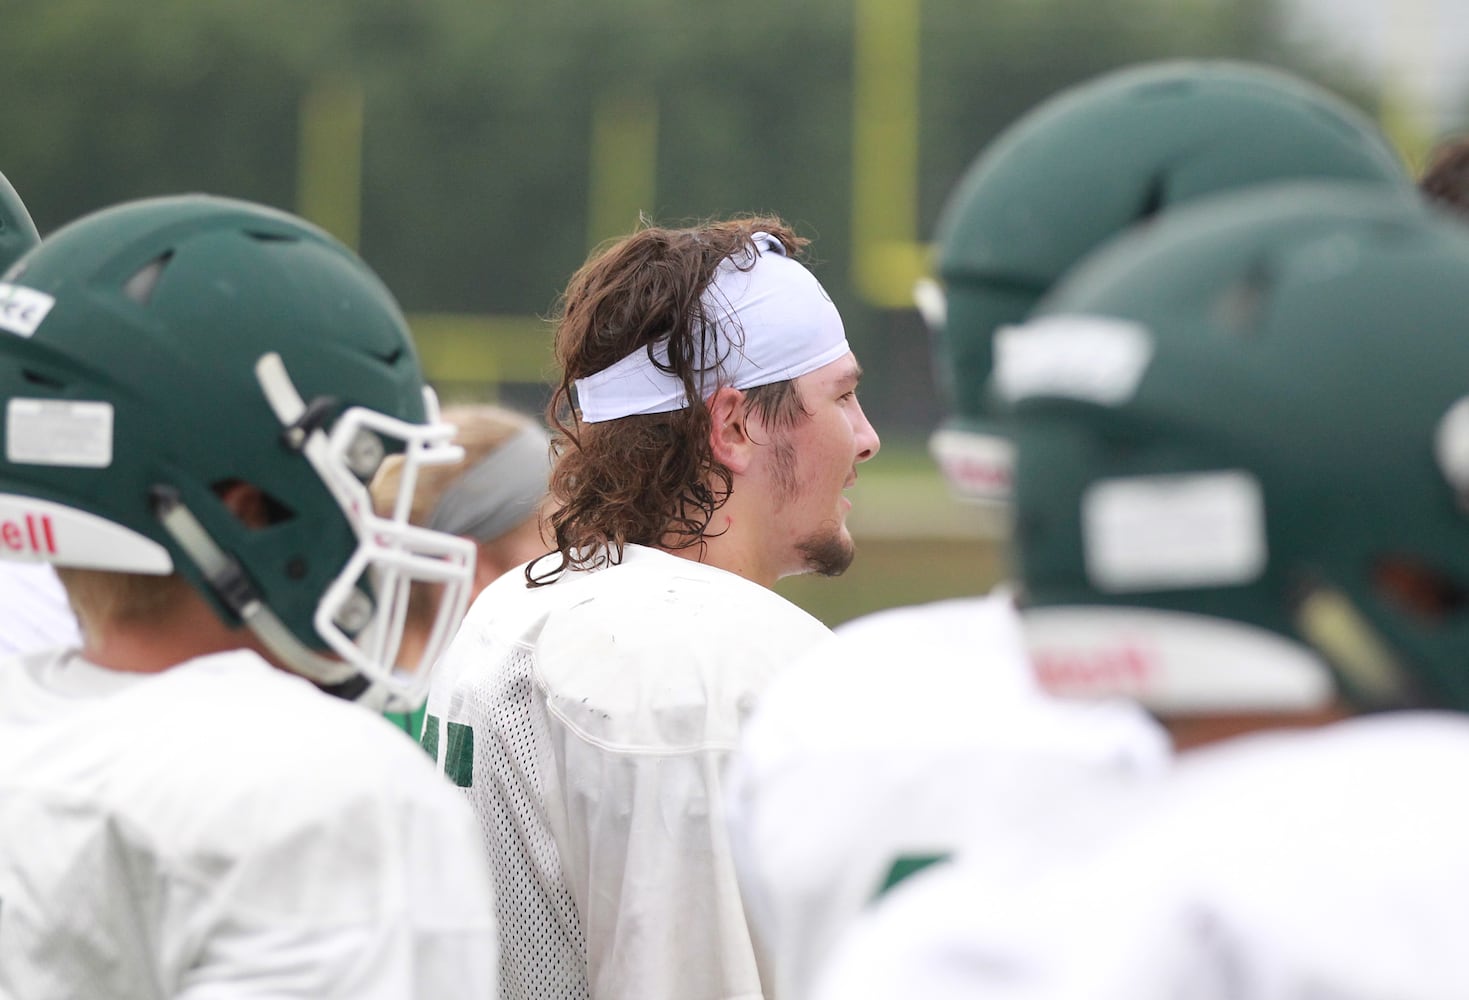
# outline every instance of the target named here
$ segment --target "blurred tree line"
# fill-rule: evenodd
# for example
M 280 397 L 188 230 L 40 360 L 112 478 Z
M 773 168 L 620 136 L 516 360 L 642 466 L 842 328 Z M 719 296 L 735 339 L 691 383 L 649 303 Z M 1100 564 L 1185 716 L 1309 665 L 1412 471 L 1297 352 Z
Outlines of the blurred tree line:
M 681 0 L 501 0 L 476 4 L 456 0 L 5 0 L 0 30 L 0 168 L 23 194 L 43 233 L 88 210 L 130 197 L 199 189 L 301 210 L 303 104 L 338 85 L 361 96 L 360 163 L 334 165 L 361 183 L 357 231 L 348 235 L 411 312 L 546 316 L 560 287 L 598 238 L 636 227 L 636 210 L 596 220 L 598 123 L 625 107 L 650 144 L 645 178 L 621 178 L 645 216 L 665 224 L 745 212 L 778 212 L 813 239 L 817 271 L 836 300 L 870 375 L 863 389 L 869 411 L 890 432 L 926 433 L 942 408 L 931 391 L 924 332 L 913 310 L 867 302 L 853 283 L 854 30 L 861 0 L 746 0 L 738 5 Z M 1128 62 L 1165 57 L 1234 57 L 1283 66 L 1363 101 L 1361 83 L 1285 44 L 1273 0 L 988 0 L 900 0 L 917 13 L 916 191 L 911 191 L 916 239 L 929 235 L 950 188 L 985 141 L 1032 104 L 1067 85 Z M 534 356 L 550 360 L 546 330 L 533 326 Z

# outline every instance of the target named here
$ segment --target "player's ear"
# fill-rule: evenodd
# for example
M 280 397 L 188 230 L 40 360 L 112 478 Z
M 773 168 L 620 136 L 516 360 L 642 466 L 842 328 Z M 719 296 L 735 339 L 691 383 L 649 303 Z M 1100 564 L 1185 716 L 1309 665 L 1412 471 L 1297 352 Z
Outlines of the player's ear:
M 707 402 L 711 422 L 710 438 L 713 457 L 735 474 L 743 474 L 751 461 L 754 444 L 750 438 L 744 392 L 730 387 L 721 387 Z

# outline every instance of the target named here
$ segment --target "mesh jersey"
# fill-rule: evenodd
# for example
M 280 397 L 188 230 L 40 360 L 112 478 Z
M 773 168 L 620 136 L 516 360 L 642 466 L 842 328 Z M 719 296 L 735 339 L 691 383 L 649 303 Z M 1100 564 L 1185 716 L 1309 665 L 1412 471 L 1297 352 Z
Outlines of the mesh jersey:
M 473 817 L 416 746 L 383 719 L 325 695 L 246 651 L 202 657 L 154 675 L 102 671 L 67 653 L 37 654 L 0 663 L 0 998 L 287 998 L 487 995 L 494 990 L 495 938 L 486 869 Z
M 527 589 L 520 571 L 509 572 L 480 595 L 435 675 L 424 737 L 446 769 L 464 787 L 478 812 L 494 872 L 501 936 L 501 996 L 510 998 L 616 997 L 693 1000 L 761 996 L 761 976 L 730 862 L 720 787 L 721 770 L 756 695 L 784 663 L 831 636 L 826 627 L 772 592 L 728 573 L 651 549 L 628 545 L 621 564 L 563 574 L 553 585 Z
M 821 962 L 846 928 L 885 887 L 916 867 L 968 844 L 985 853 L 996 871 L 1007 874 L 1096 836 L 1100 815 L 1078 826 L 1052 823 L 1060 802 L 1081 812 L 1080 800 L 1112 795 L 1113 787 L 1165 773 L 1170 761 L 1169 743 L 1158 724 L 1130 703 L 1068 703 L 1040 693 L 1032 678 L 1016 612 L 1008 594 L 997 595 L 884 611 L 839 627 L 836 641 L 819 649 L 771 683 L 744 732 L 728 778 L 730 824 L 737 869 L 754 930 L 771 956 L 780 997 L 807 997 Z
M 1311 731 L 1245 737 L 1183 755 L 1173 777 L 1159 783 L 1127 832 L 1101 852 L 1049 871 L 997 897 L 969 860 L 916 877 L 854 926 L 821 979 L 817 1000 L 950 1000 L 980 996 L 1002 1000 L 1172 1000 L 1179 997 L 1219 1000 L 1455 1000 L 1469 995 L 1469 951 L 1464 948 L 1469 892 L 1469 805 L 1457 791 L 1469 766 L 1469 720 L 1447 714 L 1416 712 L 1365 717 Z

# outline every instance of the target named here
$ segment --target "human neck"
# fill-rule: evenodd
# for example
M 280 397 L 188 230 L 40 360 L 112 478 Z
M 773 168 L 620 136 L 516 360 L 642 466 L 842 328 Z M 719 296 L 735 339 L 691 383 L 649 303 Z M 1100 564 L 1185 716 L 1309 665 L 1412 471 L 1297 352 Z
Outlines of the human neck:
M 732 512 L 721 506 L 705 530 L 701 542 L 692 546 L 678 547 L 658 546 L 661 550 L 670 554 L 732 573 L 771 590 L 781 574 L 762 560 L 758 544 L 758 534 L 745 520 L 738 511 Z
M 1225 713 L 1171 716 L 1159 719 L 1171 737 L 1175 750 L 1182 752 L 1252 733 L 1271 730 L 1316 728 L 1346 719 L 1354 714 L 1344 702 L 1338 700 L 1316 709 L 1281 713 Z
M 189 592 L 158 618 L 143 622 L 113 623 L 89 630 L 85 637 L 82 653 L 84 658 L 98 667 L 122 672 L 157 673 L 197 657 L 244 648 L 260 651 L 259 643 L 247 629 L 226 626 L 201 597 Z
M 409 664 L 420 663 L 427 644 L 429 626 L 411 620 L 404 628 L 397 655 L 397 662 L 401 664 Z

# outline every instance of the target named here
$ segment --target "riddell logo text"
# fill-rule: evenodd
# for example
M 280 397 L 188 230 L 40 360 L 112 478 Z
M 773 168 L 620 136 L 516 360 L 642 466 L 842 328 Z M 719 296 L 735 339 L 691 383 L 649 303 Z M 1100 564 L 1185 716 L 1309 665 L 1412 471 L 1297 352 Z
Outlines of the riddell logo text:
M 0 544 L 11 551 L 19 552 L 27 551 L 39 554 L 56 554 L 57 550 L 52 521 L 49 515 L 41 515 L 27 513 L 21 519 L 0 521 Z
M 21 286 L 0 282 L 0 329 L 24 337 L 30 337 L 35 333 L 55 303 L 54 298 L 38 291 Z
M 1052 693 L 1070 695 L 1094 695 L 1116 693 L 1136 693 L 1145 690 L 1156 671 L 1156 658 L 1148 649 L 1133 643 L 1125 643 L 1119 646 L 1087 649 L 1033 649 L 1033 661 L 1038 679 L 1044 689 Z
M 977 492 L 988 492 L 996 490 L 1008 491 L 1011 487 L 1011 468 L 1002 462 L 988 462 L 968 456 L 950 457 L 943 460 L 943 469 L 947 477 L 967 490 Z

